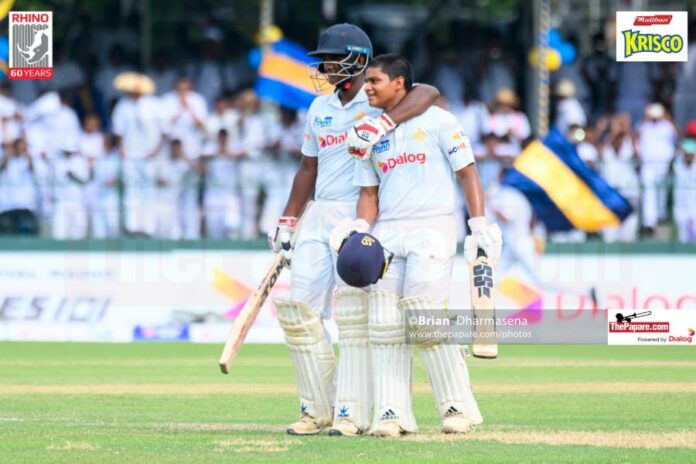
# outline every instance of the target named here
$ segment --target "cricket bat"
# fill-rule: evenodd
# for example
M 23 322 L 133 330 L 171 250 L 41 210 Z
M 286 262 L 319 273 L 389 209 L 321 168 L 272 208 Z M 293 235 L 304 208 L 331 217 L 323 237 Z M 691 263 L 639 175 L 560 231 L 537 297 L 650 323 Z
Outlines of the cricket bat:
M 281 254 L 277 254 L 271 263 L 263 279 L 256 290 L 250 295 L 244 306 L 235 319 L 229 334 L 219 361 L 219 365 L 220 369 L 223 374 L 228 374 L 231 366 L 237 354 L 249 331 L 282 271 L 288 265 L 285 259 Z M 296 226 L 295 232 L 290 240 L 293 248 L 305 216 L 304 212 L 308 211 L 313 202 L 310 200 L 305 206 Z
M 472 353 L 474 357 L 492 359 L 497 357 L 498 349 L 496 335 L 494 295 L 493 288 L 494 280 L 493 269 L 484 250 L 479 248 L 477 258 L 472 265 L 470 271 L 471 295 L 473 319 L 474 324 L 472 334 Z
M 219 365 L 220 369 L 223 374 L 228 374 L 231 366 L 252 325 L 286 264 L 285 258 L 281 254 L 277 254 L 271 264 L 265 276 L 257 289 L 252 293 L 235 319 L 219 360 Z

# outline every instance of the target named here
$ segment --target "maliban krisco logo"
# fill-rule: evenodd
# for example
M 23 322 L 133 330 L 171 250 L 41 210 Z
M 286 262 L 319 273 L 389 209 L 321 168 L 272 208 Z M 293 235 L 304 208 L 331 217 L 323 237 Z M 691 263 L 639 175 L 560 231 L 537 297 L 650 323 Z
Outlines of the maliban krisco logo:
M 616 48 L 616 55 L 617 61 L 687 61 L 688 53 L 688 12 L 641 12 L 616 12 L 616 29 L 617 33 Z

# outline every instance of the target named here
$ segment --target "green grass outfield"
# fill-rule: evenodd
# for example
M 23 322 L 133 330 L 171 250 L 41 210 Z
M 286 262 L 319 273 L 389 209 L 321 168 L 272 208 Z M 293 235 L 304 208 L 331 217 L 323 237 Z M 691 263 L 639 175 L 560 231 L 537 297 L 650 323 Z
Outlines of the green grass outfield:
M 502 346 L 500 359 L 490 361 L 468 358 L 473 384 L 485 421 L 474 433 L 459 438 L 439 434 L 439 420 L 420 362 L 416 362 L 414 403 L 420 434 L 391 441 L 369 437 L 345 438 L 327 436 L 291 437 L 284 433 L 285 425 L 296 419 L 298 408 L 291 365 L 284 345 L 245 345 L 230 375 L 219 374 L 217 360 L 221 345 L 149 344 L 0 343 L 0 463 L 79 462 L 111 463 L 142 462 L 400 462 L 536 462 L 631 462 L 693 462 L 696 455 L 696 347 L 512 346 Z

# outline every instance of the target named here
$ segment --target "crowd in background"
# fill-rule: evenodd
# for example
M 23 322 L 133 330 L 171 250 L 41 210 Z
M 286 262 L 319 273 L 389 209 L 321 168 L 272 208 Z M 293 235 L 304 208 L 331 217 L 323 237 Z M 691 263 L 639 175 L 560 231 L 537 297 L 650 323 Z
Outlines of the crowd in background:
M 218 28 L 206 28 L 198 59 L 178 68 L 170 65 L 165 54 L 157 54 L 148 73 L 156 85 L 153 95 L 114 88 L 114 77 L 133 68 L 126 59 L 127 47 L 112 40 L 100 66 L 87 73 L 82 65 L 68 59 L 57 60 L 53 82 L 17 81 L 3 83 L 0 93 L 2 152 L 0 159 L 0 232 L 35 234 L 58 239 L 108 238 L 126 235 L 142 235 L 170 239 L 227 238 L 252 239 L 272 229 L 287 198 L 300 155 L 305 115 L 285 108 L 260 104 L 252 89 L 254 73 L 243 58 L 225 59 Z M 635 213 L 618 228 L 601 233 L 606 241 L 632 241 L 640 237 L 652 237 L 659 224 L 672 220 L 679 241 L 696 243 L 696 91 L 696 46 L 693 42 L 688 63 L 616 63 L 598 35 L 593 52 L 552 73 L 552 122 L 573 143 L 582 159 L 622 193 L 634 205 Z M 512 163 L 532 136 L 532 125 L 520 102 L 519 70 L 495 36 L 480 49 L 474 67 L 447 51 L 434 58 L 430 72 L 420 79 L 435 84 L 442 91 L 441 105 L 456 114 L 472 142 L 484 186 L 493 192 L 503 169 Z M 584 233 L 553 237 L 559 240 L 584 240 Z

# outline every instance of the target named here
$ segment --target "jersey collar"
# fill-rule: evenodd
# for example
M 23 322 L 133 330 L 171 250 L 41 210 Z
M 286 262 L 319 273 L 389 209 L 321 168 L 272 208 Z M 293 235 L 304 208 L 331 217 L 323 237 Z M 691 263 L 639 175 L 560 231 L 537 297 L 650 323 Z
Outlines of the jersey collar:
M 365 91 L 365 85 L 363 85 L 354 98 L 345 105 L 342 105 L 337 92 L 332 93 L 329 98 L 328 103 L 329 105 L 339 109 L 346 109 L 358 104 L 366 102 L 368 100 L 367 95 Z

